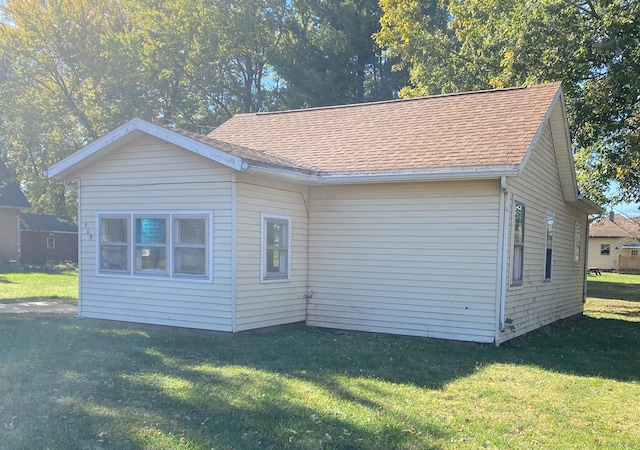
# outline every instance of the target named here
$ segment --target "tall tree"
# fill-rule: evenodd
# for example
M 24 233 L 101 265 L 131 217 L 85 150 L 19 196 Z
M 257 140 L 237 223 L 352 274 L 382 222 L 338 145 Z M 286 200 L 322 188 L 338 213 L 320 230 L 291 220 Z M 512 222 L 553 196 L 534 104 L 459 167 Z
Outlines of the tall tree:
M 72 205 L 73 199 L 67 199 L 63 186 L 43 179 L 42 172 L 51 164 L 81 146 L 96 138 L 111 125 L 102 106 L 109 102 L 109 81 L 106 77 L 114 63 L 103 58 L 103 36 L 117 31 L 122 25 L 120 3 L 107 0 L 8 0 L 0 6 L 0 95 L 2 99 L 2 140 L 6 158 L 10 160 L 16 176 L 22 181 L 31 202 L 37 209 L 47 212 L 70 213 L 75 209 Z
M 392 73 L 390 69 L 392 64 L 373 40 L 372 35 L 379 31 L 381 10 L 376 0 L 345 0 L 334 2 L 323 0 L 293 0 L 291 4 L 285 29 L 284 42 L 274 60 L 276 72 L 284 81 L 283 98 L 280 106 L 291 108 L 350 103 L 392 98 L 404 80 L 402 72 Z
M 595 0 L 581 1 L 559 0 L 461 0 L 418 2 L 407 0 L 383 0 L 382 31 L 376 36 L 380 45 L 386 46 L 411 70 L 411 84 L 403 90 L 403 95 L 411 95 L 520 85 L 556 80 L 564 82 L 582 189 L 603 202 L 608 181 L 615 180 L 620 184 L 621 199 L 636 200 L 640 197 L 640 48 L 640 3 L 628 0 Z

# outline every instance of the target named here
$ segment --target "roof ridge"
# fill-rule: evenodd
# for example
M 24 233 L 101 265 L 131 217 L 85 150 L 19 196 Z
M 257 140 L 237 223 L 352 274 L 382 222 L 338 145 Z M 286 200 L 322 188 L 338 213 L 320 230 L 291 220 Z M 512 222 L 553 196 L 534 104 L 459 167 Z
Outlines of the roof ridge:
M 270 111 L 251 113 L 245 113 L 239 115 L 254 115 L 258 116 L 279 115 L 298 113 L 303 112 L 354 108 L 406 102 L 422 101 L 427 100 L 434 100 L 444 98 L 466 96 L 472 96 L 500 92 L 518 91 L 555 84 L 559 84 L 561 82 L 549 82 L 551 83 L 528 85 L 504 88 L 499 88 L 471 91 L 456 92 L 415 97 L 384 100 L 369 102 L 365 102 L 323 106 L 277 111 Z

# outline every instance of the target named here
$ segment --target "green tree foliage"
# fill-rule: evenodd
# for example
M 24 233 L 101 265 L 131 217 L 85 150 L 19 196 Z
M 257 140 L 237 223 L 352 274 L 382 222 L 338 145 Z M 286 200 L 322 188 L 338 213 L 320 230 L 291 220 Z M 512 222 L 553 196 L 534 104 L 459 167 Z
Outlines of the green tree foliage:
M 380 9 L 376 0 L 236 0 L 7 0 L 0 3 L 0 176 L 19 180 L 35 211 L 75 215 L 75 196 L 60 183 L 43 177 L 43 172 L 54 163 L 135 116 L 203 134 L 237 113 L 391 98 L 407 80 L 400 73 L 392 73 L 390 60 L 379 50 L 371 35 L 379 30 Z
M 381 10 L 376 0 L 345 0 L 337 1 L 315 0 L 292 0 L 285 24 L 283 42 L 274 58 L 274 70 L 284 81 L 278 106 L 288 108 L 341 104 L 386 99 L 392 98 L 402 85 L 408 81 L 402 72 L 392 73 L 391 68 L 392 64 L 372 39 L 372 35 L 379 31 Z
M 73 207 L 74 198 L 68 198 L 62 185 L 43 178 L 42 173 L 48 166 L 77 148 L 96 138 L 111 125 L 108 118 L 104 119 L 103 106 L 109 102 L 110 80 L 104 75 L 109 73 L 110 62 L 103 57 L 103 36 L 117 31 L 122 23 L 118 4 L 105 0 L 64 0 L 54 1 L 8 0 L 0 8 L 0 95 L 2 108 L 0 122 L 0 146 L 5 162 L 10 165 L 15 177 L 21 180 L 35 211 L 68 213 Z
M 640 3 L 630 0 L 451 0 L 447 1 L 382 0 L 382 30 L 375 37 L 381 46 L 388 47 L 390 54 L 401 59 L 400 65 L 410 70 L 411 83 L 401 93 L 406 96 L 512 86 L 558 80 L 564 82 L 581 189 L 600 201 L 604 201 L 604 193 L 609 182 L 614 180 L 620 185 L 620 200 L 639 200 L 640 193 Z

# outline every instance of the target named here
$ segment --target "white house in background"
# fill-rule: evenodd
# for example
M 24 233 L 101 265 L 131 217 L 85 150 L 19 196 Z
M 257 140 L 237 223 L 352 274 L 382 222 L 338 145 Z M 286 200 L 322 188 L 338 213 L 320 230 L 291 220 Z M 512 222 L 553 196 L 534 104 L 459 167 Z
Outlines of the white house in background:
M 160 126 L 136 118 L 49 168 L 48 175 L 75 183 L 79 199 L 80 253 L 79 316 L 232 332 L 299 322 L 314 326 L 461 340 L 498 344 L 548 323 L 583 312 L 589 215 L 603 210 L 579 195 L 576 184 L 562 88 L 557 84 L 282 112 L 237 115 L 206 136 Z
M 590 239 L 589 243 L 588 260 L 589 267 L 595 267 L 601 270 L 626 271 L 640 271 L 640 218 L 629 218 L 623 215 L 612 212 L 608 215 L 591 224 L 589 230 Z

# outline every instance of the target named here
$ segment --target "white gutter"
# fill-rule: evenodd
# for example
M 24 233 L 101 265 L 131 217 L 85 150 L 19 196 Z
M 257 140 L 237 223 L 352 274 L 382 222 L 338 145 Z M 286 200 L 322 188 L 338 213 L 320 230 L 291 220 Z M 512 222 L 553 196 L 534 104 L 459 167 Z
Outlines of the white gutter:
M 231 250 L 231 263 L 232 267 L 230 296 L 232 329 L 234 333 L 237 331 L 236 318 L 236 294 L 237 272 L 237 196 L 236 173 L 232 171 L 231 178 L 231 237 L 232 241 Z M 215 273 L 214 275 L 214 283 L 215 281 Z
M 82 240 L 83 232 L 82 234 L 81 197 L 81 181 L 77 179 L 77 186 L 74 191 L 77 195 L 77 203 L 78 231 L 77 235 L 78 243 L 78 301 L 77 317 L 82 317 L 82 307 L 83 303 L 82 298 L 83 271 L 82 257 L 83 253 L 82 244 Z M 99 241 L 99 236 L 96 236 L 96 241 Z M 67 186 L 66 182 L 64 186 Z
M 504 330 L 505 322 L 506 295 L 507 275 L 507 259 L 508 249 L 509 227 L 509 193 L 506 181 L 506 177 L 502 176 L 500 180 L 501 191 L 500 194 L 500 215 L 501 225 L 499 233 L 499 255 L 500 255 L 498 283 L 497 289 L 498 297 L 497 301 L 498 305 L 498 309 L 496 317 L 496 331 L 495 342 L 497 347 L 500 343 L 500 333 Z
M 309 184 L 345 184 L 426 181 L 450 181 L 488 179 L 494 179 L 507 176 L 516 176 L 521 173 L 517 167 L 462 168 L 458 169 L 418 170 L 363 172 L 324 172 L 310 173 L 288 168 L 272 167 L 254 164 L 250 164 L 246 172 L 258 176 L 262 176 Z

